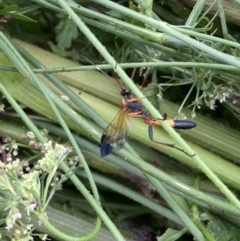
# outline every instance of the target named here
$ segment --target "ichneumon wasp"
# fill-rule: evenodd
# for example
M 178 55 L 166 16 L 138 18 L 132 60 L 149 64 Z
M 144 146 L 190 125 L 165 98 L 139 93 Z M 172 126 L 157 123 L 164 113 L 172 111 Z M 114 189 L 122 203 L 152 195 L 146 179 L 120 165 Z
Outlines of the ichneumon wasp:
M 132 117 L 137 118 L 143 118 L 144 122 L 149 125 L 148 133 L 150 140 L 161 145 L 171 147 L 183 152 L 189 156 L 193 156 L 187 153 L 183 150 L 177 147 L 173 144 L 163 142 L 155 141 L 153 138 L 153 125 L 161 126 L 159 122 L 155 119 L 151 119 L 146 111 L 144 111 L 140 103 L 138 98 L 134 98 L 130 90 L 122 88 L 122 90 L 120 93 L 123 97 L 121 101 L 122 108 L 113 120 L 109 125 L 104 131 L 101 138 L 101 145 L 100 152 L 101 156 L 106 156 L 110 154 L 116 150 L 119 150 L 123 148 L 130 130 L 131 123 Z M 167 122 L 172 127 L 175 129 L 190 129 L 196 127 L 196 123 L 191 121 L 181 120 L 177 120 L 167 119 L 166 113 L 163 120 Z

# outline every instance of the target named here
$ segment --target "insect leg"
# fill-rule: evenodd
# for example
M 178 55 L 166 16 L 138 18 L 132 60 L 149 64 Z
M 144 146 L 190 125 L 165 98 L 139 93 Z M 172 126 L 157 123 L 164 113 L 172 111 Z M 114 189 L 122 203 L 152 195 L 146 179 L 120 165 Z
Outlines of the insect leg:
M 175 146 L 177 145 L 163 142 L 155 141 L 153 137 L 153 127 L 150 121 L 149 125 L 148 132 L 150 140 L 158 144 L 166 146 L 177 149 L 178 150 L 182 152 L 191 157 L 195 156 L 195 152 L 194 154 L 189 154 L 182 149 L 178 147 Z

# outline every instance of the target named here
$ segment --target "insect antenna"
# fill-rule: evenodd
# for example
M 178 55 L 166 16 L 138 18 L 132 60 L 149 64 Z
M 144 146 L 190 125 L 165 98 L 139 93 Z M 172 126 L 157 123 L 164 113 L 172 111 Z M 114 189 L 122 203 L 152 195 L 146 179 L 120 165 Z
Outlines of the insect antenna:
M 90 60 L 86 57 L 82 55 L 80 55 L 84 58 L 90 63 L 96 67 L 96 69 L 106 76 L 106 77 L 115 83 L 119 88 L 123 90 L 124 89 L 126 89 L 122 86 L 124 85 L 121 85 L 119 81 L 114 78 L 112 78 L 102 70 L 99 66 L 95 64 Z M 116 65 L 117 67 L 117 63 L 116 61 Z

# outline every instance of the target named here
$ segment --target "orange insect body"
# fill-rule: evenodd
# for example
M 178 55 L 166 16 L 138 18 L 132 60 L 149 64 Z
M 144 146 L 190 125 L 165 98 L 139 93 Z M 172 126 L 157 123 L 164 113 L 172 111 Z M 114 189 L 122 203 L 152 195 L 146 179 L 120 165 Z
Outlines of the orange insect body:
M 137 118 L 143 118 L 144 122 L 149 125 L 148 133 L 151 140 L 159 144 L 175 148 L 179 150 L 184 152 L 183 150 L 177 147 L 173 144 L 166 143 L 162 142 L 158 142 L 153 140 L 153 132 L 152 125 L 160 126 L 160 124 L 157 120 L 153 120 L 149 118 L 149 116 L 147 112 L 143 110 L 138 98 L 134 98 L 130 90 L 126 89 L 122 89 L 121 93 L 120 93 L 123 97 L 121 101 L 122 108 L 113 120 L 109 125 L 104 131 L 101 138 L 101 147 L 100 152 L 101 156 L 105 156 L 111 154 L 113 151 L 122 149 L 126 141 L 130 129 L 132 117 Z M 196 126 L 196 123 L 190 121 L 174 120 L 168 119 L 170 120 L 165 120 L 166 117 L 163 119 L 168 122 L 173 128 L 178 129 L 190 129 Z

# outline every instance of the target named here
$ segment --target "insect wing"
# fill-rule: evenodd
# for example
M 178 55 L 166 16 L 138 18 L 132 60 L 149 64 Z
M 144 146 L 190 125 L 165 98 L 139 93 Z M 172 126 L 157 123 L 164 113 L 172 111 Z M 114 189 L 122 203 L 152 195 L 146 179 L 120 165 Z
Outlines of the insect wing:
M 101 147 L 100 152 L 101 156 L 105 156 L 111 154 L 113 151 L 122 149 L 125 143 L 130 129 L 131 123 L 131 118 L 128 114 L 128 111 L 123 109 L 119 111 L 119 112 L 113 120 L 109 125 L 104 131 L 101 138 Z

